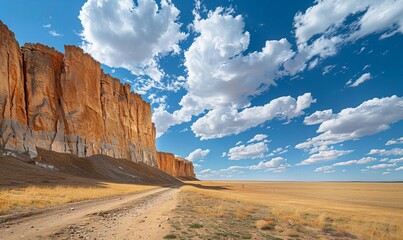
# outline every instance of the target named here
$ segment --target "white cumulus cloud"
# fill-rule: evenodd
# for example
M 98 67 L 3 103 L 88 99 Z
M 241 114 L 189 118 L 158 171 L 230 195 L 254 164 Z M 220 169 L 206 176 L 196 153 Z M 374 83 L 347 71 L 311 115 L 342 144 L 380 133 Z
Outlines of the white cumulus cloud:
M 375 98 L 364 102 L 360 105 L 354 108 L 347 108 L 334 115 L 329 119 L 321 123 L 317 131 L 320 135 L 309 139 L 305 142 L 296 145 L 296 148 L 301 149 L 317 148 L 321 146 L 325 146 L 343 142 L 345 141 L 357 139 L 364 136 L 370 135 L 389 129 L 390 125 L 403 119 L 403 101 L 402 97 L 392 96 L 391 97 L 379 98 Z
M 372 155 L 379 155 L 386 156 L 395 155 L 395 156 L 399 155 L 403 155 L 403 148 L 395 148 L 390 150 L 382 149 L 371 149 L 369 153 L 367 154 Z
M 403 137 L 401 137 L 397 139 L 392 139 L 387 142 L 386 144 L 388 147 L 388 145 L 403 144 Z
M 214 176 L 225 177 L 232 177 L 232 174 L 239 174 L 244 172 L 242 170 L 247 168 L 248 167 L 240 166 L 230 166 L 230 167 L 217 170 L 209 169 L 205 169 L 200 171 L 197 175 L 201 177 L 210 177 Z
M 259 51 L 244 54 L 249 45 L 250 39 L 250 33 L 244 30 L 245 24 L 242 15 L 233 16 L 233 11 L 220 8 L 215 9 L 217 10 L 209 12 L 207 18 L 196 17 L 193 23 L 193 27 L 195 32 L 200 34 L 185 53 L 185 65 L 188 71 L 188 77 L 187 81 L 189 94 L 201 97 L 212 105 L 219 106 L 228 106 L 243 107 L 249 104 L 248 98 L 249 96 L 258 94 L 274 83 L 274 79 L 280 66 L 292 56 L 291 46 L 286 39 L 266 41 L 265 46 Z
M 210 111 L 204 116 L 195 121 L 191 127 L 194 133 L 203 140 L 223 137 L 239 133 L 264 123 L 275 118 L 289 120 L 305 113 L 303 111 L 316 101 L 312 97 L 310 93 L 306 93 L 300 96 L 296 99 L 289 96 L 277 98 L 262 106 L 258 106 L 246 108 L 240 111 L 234 108 L 216 108 Z
M 393 167 L 397 164 L 395 163 L 391 164 L 381 163 L 383 164 L 379 164 L 371 166 L 368 166 L 365 168 L 370 169 L 380 169 L 384 168 Z
M 228 154 L 227 154 L 230 160 L 237 160 L 248 159 L 263 158 L 265 153 L 269 150 L 265 142 L 259 142 L 253 144 L 236 146 L 230 149 L 229 148 Z
M 263 140 L 267 138 L 269 136 L 265 134 L 256 134 L 253 138 L 248 141 L 247 143 L 256 142 L 254 141 L 258 142 Z
M 371 34 L 382 34 L 380 39 L 386 38 L 398 33 L 403 33 L 403 0 L 387 0 L 383 1 L 365 0 L 355 1 L 333 0 L 320 0 L 315 2 L 315 5 L 307 9 L 304 13 L 300 12 L 295 15 L 294 20 L 295 35 L 298 47 L 298 53 L 292 61 L 286 64 L 286 69 L 292 73 L 305 69 L 308 63 L 312 58 L 314 63 L 318 57 L 323 58 L 335 55 L 340 47 L 344 44 L 351 42 Z
M 210 153 L 210 149 L 208 149 L 202 150 L 201 148 L 197 148 L 199 149 L 196 149 L 187 156 L 186 159 L 193 162 L 193 161 L 200 160 L 201 160 L 205 157 Z
M 314 170 L 315 172 L 319 172 L 332 171 L 333 169 L 333 167 L 331 166 L 321 166 L 323 167 L 319 167 Z
M 399 158 L 397 158 L 388 160 L 389 163 L 394 163 L 403 162 L 403 157 Z
M 312 125 L 319 124 L 332 118 L 333 114 L 331 109 L 327 109 L 329 110 L 317 111 L 315 112 L 309 116 L 305 117 L 304 122 L 304 124 L 308 125 Z
M 304 160 L 297 164 L 299 166 L 304 165 L 308 165 L 320 163 L 330 161 L 335 159 L 341 156 L 348 154 L 352 152 L 352 150 L 341 150 L 330 149 L 326 150 L 321 150 L 317 153 L 313 154 L 307 159 Z
M 249 169 L 252 170 L 260 170 L 276 172 L 284 172 L 287 168 L 290 165 L 286 163 L 287 160 L 281 157 L 277 157 L 267 161 L 262 161 L 258 163 L 260 164 L 250 166 Z
M 180 109 L 170 113 L 165 109 L 159 109 L 152 118 L 156 121 L 158 137 L 172 126 L 191 121 L 193 117 L 200 117 L 192 126 L 192 131 L 202 139 L 218 138 L 239 133 L 273 119 L 260 114 L 257 120 L 246 114 L 262 109 L 266 106 L 250 107 L 250 100 L 257 95 L 261 94 L 285 75 L 293 75 L 309 66 L 313 67 L 318 66 L 322 59 L 336 54 L 341 46 L 345 44 L 371 34 L 383 34 L 381 38 L 385 38 L 402 32 L 403 0 L 374 1 L 370 0 L 356 1 L 324 0 L 315 2 L 314 6 L 307 9 L 304 13 L 300 12 L 294 18 L 295 35 L 297 42 L 296 53 L 287 39 L 267 40 L 262 48 L 252 52 L 248 51 L 251 35 L 245 28 L 243 16 L 234 14 L 234 9 L 217 8 L 213 11 L 206 11 L 199 14 L 200 3 L 194 12 L 195 19 L 191 25 L 196 37 L 189 48 L 185 52 L 184 65 L 187 71 L 186 84 L 187 92 L 180 104 Z M 328 141 L 340 141 L 326 138 L 351 139 L 356 139 L 356 134 L 361 135 L 366 133 L 357 132 L 337 134 L 327 131 L 320 137 Z M 330 120 L 314 123 L 312 118 L 312 124 L 320 124 L 324 127 Z M 324 70 L 324 75 L 332 70 L 335 66 L 330 66 Z M 383 130 L 373 129 L 375 133 Z M 363 83 L 362 79 L 354 84 Z
M 116 0 L 112 1 L 104 0 L 88 0 L 82 7 L 79 16 L 83 29 L 81 35 L 83 42 L 82 46 L 85 51 L 89 53 L 96 59 L 102 63 L 112 67 L 121 67 L 129 70 L 136 75 L 144 75 L 149 77 L 156 81 L 160 81 L 165 73 L 159 68 L 158 61 L 158 57 L 171 53 L 179 53 L 180 49 L 178 43 L 182 40 L 186 38 L 186 34 L 180 31 L 181 24 L 178 22 L 179 10 L 169 1 L 165 0 L 161 0 L 160 6 L 153 0 L 139 0 L 135 2 L 132 0 Z
M 184 65 L 187 70 L 186 88 L 188 92 L 181 101 L 180 109 L 171 113 L 158 111 L 152 119 L 163 125 L 156 124 L 159 135 L 167 131 L 171 126 L 190 121 L 192 117 L 208 112 L 205 116 L 192 126 L 192 130 L 203 139 L 216 138 L 238 133 L 256 125 L 252 119 L 244 119 L 254 117 L 243 115 L 244 126 L 234 127 L 226 130 L 222 133 L 210 134 L 209 131 L 215 131 L 220 123 L 215 121 L 226 121 L 233 122 L 239 109 L 247 113 L 253 110 L 243 108 L 249 107 L 251 98 L 267 90 L 269 86 L 274 85 L 276 78 L 283 74 L 281 69 L 284 63 L 294 55 L 290 44 L 286 39 L 274 40 L 267 40 L 264 47 L 259 51 L 247 52 L 250 40 L 250 33 L 246 31 L 243 16 L 234 14 L 233 9 L 218 8 L 209 12 L 206 17 L 201 17 L 197 8 L 194 13 L 195 18 L 192 24 L 193 31 L 198 35 L 185 53 Z M 301 112 L 303 108 L 310 107 L 301 102 L 295 112 Z M 205 123 L 211 120 L 213 129 L 207 129 Z M 266 117 L 260 120 L 265 122 L 271 118 Z M 227 114 L 228 110 L 236 115 Z M 159 117 L 165 119 L 160 121 Z

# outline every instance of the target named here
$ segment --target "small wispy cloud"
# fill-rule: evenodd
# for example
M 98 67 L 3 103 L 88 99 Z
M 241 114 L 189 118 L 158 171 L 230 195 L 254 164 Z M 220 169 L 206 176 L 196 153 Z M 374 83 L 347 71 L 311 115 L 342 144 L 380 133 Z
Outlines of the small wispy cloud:
M 49 33 L 51 36 L 56 37 L 61 37 L 65 35 L 58 33 L 54 30 L 50 30 Z
M 189 131 L 189 129 L 187 128 L 185 128 L 181 130 L 180 133 L 183 133 Z
M 354 82 L 350 79 L 346 84 L 347 87 L 356 87 L 365 82 L 366 81 L 370 80 L 372 78 L 370 73 L 368 72 L 369 73 L 365 73 L 356 80 Z
M 63 34 L 56 32 L 56 30 L 50 28 L 52 28 L 52 24 L 51 23 L 47 23 L 49 24 L 45 24 L 41 26 L 45 29 L 49 29 L 48 33 L 52 36 L 55 37 L 60 37 L 64 36 Z
M 322 75 L 325 75 L 331 72 L 336 66 L 337 65 L 330 65 L 323 67 L 323 70 Z

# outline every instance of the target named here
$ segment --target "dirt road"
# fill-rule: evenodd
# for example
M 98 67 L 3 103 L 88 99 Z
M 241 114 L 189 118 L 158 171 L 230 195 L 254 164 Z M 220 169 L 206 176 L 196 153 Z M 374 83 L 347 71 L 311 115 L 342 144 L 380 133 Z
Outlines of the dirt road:
M 165 235 L 169 233 L 169 225 L 167 221 L 170 217 L 171 211 L 177 206 L 177 194 L 180 190 L 176 188 L 159 188 L 135 194 L 99 200 L 77 203 L 66 206 L 46 210 L 30 216 L 10 218 L 4 223 L 4 218 L 0 220 L 0 238 L 9 240 L 16 239 L 162 239 Z

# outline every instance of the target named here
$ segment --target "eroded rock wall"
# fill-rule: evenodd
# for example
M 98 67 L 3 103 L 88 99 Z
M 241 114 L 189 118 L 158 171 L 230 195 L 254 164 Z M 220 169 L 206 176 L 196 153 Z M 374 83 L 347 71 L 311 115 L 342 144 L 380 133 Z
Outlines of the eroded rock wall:
M 14 123 L 23 125 L 30 136 L 25 141 L 31 154 L 36 154 L 36 147 L 63 152 L 67 152 L 65 148 L 59 145 L 66 141 L 64 133 L 64 125 L 62 108 L 60 106 L 61 101 L 60 98 L 61 95 L 60 80 L 63 70 L 63 55 L 52 48 L 39 44 L 26 44 L 21 48 L 23 60 L 23 80 L 25 83 L 25 105 L 27 122 L 25 124 L 11 117 L 10 118 Z M 18 135 L 20 133 L 16 130 L 14 134 Z
M 97 154 L 103 154 L 118 158 L 125 158 L 137 162 L 142 162 L 152 166 L 157 166 L 155 143 L 156 131 L 151 119 L 152 112 L 149 103 L 142 100 L 141 96 L 130 91 L 130 86 L 121 84 L 119 80 L 103 72 L 99 63 L 79 48 L 74 46 L 66 46 L 64 55 L 52 48 L 39 44 L 25 44 L 21 49 L 13 34 L 5 25 L 0 22 L 0 122 L 1 132 L 0 147 L 21 152 L 29 152 L 31 156 L 35 156 L 37 147 L 59 152 L 75 154 L 81 157 Z
M 195 178 L 194 169 L 193 164 L 189 161 L 183 158 L 177 157 L 176 157 L 171 153 L 161 152 L 157 152 L 158 168 L 171 175 L 178 177 L 186 177 Z
M 14 35 L 5 25 L 0 22 L 0 114 L 1 124 L 0 122 L 1 132 L 0 145 L 9 148 L 14 148 L 19 151 L 24 151 L 30 148 L 29 143 L 31 136 L 30 132 L 26 128 L 27 122 L 26 103 L 25 88 L 23 74 L 23 69 L 22 54 L 18 43 L 15 39 Z
M 102 154 L 117 158 L 123 158 L 157 167 L 173 176 L 194 177 L 193 164 L 185 159 L 177 158 L 171 153 L 157 153 L 156 148 L 156 131 L 152 119 L 152 113 L 150 104 L 144 101 L 141 96 L 130 91 L 130 86 L 103 72 L 98 62 L 80 48 L 75 46 L 66 46 L 64 55 L 53 48 L 40 44 L 25 44 L 21 49 L 13 34 L 0 20 L 0 148 L 21 152 L 28 152 L 32 157 L 37 155 L 37 147 L 58 152 L 74 154 L 80 157 Z
M 177 168 L 178 176 L 196 178 L 195 174 L 194 173 L 194 168 L 193 163 L 183 158 L 177 157 L 175 157 L 176 163 L 178 167 Z

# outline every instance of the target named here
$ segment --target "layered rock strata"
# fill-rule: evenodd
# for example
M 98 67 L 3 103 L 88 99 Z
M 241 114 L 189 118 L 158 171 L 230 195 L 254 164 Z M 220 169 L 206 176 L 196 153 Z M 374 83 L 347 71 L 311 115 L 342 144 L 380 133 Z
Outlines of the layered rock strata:
M 161 152 L 157 152 L 158 158 L 157 156 L 158 164 L 159 168 L 165 172 L 171 175 L 178 177 L 186 177 L 195 178 L 194 169 L 193 164 L 189 161 L 183 158 L 177 157 L 175 156 L 171 153 Z
M 142 100 L 141 96 L 130 91 L 130 86 L 121 84 L 119 80 L 103 72 L 99 63 L 76 46 L 66 46 L 63 54 L 54 49 L 41 44 L 25 44 L 21 49 L 13 34 L 0 20 L 0 147 L 19 152 L 28 152 L 32 157 L 37 155 L 37 147 L 58 152 L 74 154 L 80 157 L 102 154 L 117 158 L 122 158 L 156 167 L 160 166 L 159 155 L 156 150 L 156 131 L 151 119 L 152 115 L 150 104 Z M 177 162 L 171 162 L 179 172 L 169 172 L 175 176 L 186 172 L 193 177 L 193 173 L 182 169 L 179 159 Z

